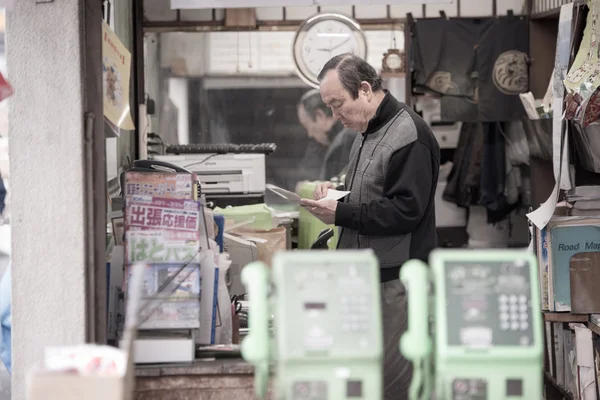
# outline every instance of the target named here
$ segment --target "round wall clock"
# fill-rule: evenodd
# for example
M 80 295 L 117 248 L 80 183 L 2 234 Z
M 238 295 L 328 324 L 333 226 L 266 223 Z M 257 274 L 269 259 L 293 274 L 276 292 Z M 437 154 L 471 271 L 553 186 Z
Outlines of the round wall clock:
M 309 18 L 301 25 L 296 34 L 293 43 L 293 57 L 296 69 L 300 78 L 312 87 L 318 88 L 318 75 L 326 62 L 333 57 L 340 54 L 350 52 L 364 59 L 367 55 L 367 45 L 365 36 L 360 26 L 355 20 L 339 14 L 329 13 L 323 13 Z
M 405 57 L 404 53 L 397 49 L 389 49 L 384 55 L 382 62 L 382 72 L 387 73 L 403 73 L 405 70 Z

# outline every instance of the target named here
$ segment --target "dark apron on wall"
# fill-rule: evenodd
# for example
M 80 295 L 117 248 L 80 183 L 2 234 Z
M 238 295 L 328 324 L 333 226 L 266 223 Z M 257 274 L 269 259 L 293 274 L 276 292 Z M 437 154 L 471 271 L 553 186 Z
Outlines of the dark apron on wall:
M 525 19 L 517 17 L 473 19 L 430 19 L 418 20 L 414 25 L 413 55 L 415 88 L 419 90 L 431 92 L 441 95 L 441 113 L 443 121 L 483 122 L 508 121 L 519 119 L 524 112 L 518 93 L 528 92 L 528 25 Z

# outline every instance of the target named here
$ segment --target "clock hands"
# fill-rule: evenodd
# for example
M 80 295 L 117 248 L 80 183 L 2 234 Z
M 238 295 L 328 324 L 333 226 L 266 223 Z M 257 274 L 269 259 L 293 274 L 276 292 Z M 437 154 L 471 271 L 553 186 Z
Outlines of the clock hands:
M 349 38 L 332 47 L 328 48 L 321 48 L 315 49 L 318 51 L 332 52 L 334 50 L 340 47 L 350 41 L 350 38 Z
M 347 39 L 338 44 L 330 49 L 330 51 L 332 51 L 338 48 L 343 45 L 349 41 L 350 41 L 350 38 L 347 38 Z

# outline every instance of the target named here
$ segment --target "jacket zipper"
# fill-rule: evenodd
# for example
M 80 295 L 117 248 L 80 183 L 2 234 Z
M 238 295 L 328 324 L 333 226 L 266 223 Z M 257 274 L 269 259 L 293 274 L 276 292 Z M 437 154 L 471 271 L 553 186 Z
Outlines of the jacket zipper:
M 357 157 L 353 174 L 352 179 L 349 186 L 348 191 L 351 191 L 353 186 L 354 180 L 356 176 L 361 154 L 366 136 L 364 133 L 361 139 L 361 142 L 357 156 Z M 360 236 L 357 231 L 357 246 L 360 250 Z M 342 236 L 344 232 L 342 230 L 342 234 L 341 234 L 339 239 L 339 243 L 341 243 Z

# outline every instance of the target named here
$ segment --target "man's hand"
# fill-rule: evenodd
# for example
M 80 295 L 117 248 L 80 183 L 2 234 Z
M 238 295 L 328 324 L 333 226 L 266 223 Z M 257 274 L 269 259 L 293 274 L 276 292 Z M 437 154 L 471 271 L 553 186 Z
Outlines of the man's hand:
M 315 216 L 324 223 L 328 225 L 331 225 L 335 223 L 335 214 L 338 202 L 339 201 L 333 200 L 324 200 L 318 201 L 306 199 L 301 199 L 301 203 L 309 212 Z
M 317 185 L 313 193 L 314 198 L 315 200 L 319 200 L 325 197 L 326 197 L 328 189 L 333 189 L 334 185 L 330 182 L 324 182 L 317 184 Z

